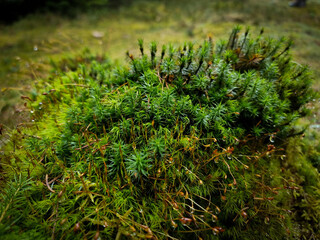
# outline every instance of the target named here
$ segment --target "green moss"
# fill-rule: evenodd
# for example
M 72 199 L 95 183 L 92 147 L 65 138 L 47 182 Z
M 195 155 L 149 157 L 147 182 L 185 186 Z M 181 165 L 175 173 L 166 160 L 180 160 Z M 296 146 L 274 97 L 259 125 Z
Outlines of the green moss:
M 300 224 L 300 218 L 289 214 L 298 204 L 300 211 L 305 211 L 309 200 L 317 196 L 311 193 L 303 201 L 298 200 L 301 181 L 307 185 L 304 191 L 309 192 L 311 188 L 317 188 L 317 175 L 304 170 L 300 171 L 290 179 L 288 172 L 299 167 L 296 162 L 282 161 L 283 151 L 282 146 L 289 136 L 296 134 L 293 127 L 295 120 L 307 114 L 306 105 L 316 95 L 311 88 L 312 81 L 307 67 L 300 66 L 292 61 L 289 52 L 291 41 L 264 39 L 262 33 L 256 37 L 251 37 L 248 31 L 240 34 L 240 27 L 235 27 L 227 41 L 218 42 L 215 48 L 211 37 L 199 46 L 189 43 L 176 48 L 171 45 L 166 47 L 159 54 L 156 42 L 151 42 L 150 55 L 139 40 L 140 58 L 128 53 L 129 66 L 114 66 L 105 58 L 97 58 L 85 53 L 78 67 L 74 67 L 78 60 L 68 59 L 54 65 L 55 73 L 46 81 L 39 81 L 34 94 L 27 102 L 31 120 L 28 127 L 20 127 L 14 132 L 5 152 L 5 159 L 14 171 L 5 166 L 8 182 L 17 172 L 24 178 L 5 184 L 5 191 L 18 182 L 22 182 L 27 188 L 19 190 L 19 197 L 2 196 L 3 203 L 9 200 L 8 208 L 1 208 L 2 217 L 0 223 L 8 227 L 2 229 L 3 236 L 18 229 L 23 234 L 33 234 L 36 227 L 39 238 L 52 238 L 73 239 L 92 238 L 143 239 L 147 238 L 208 239 L 251 239 L 264 238 L 279 239 L 290 238 L 289 231 L 294 232 L 293 237 L 299 238 L 318 234 L 313 226 L 308 224 L 308 232 L 295 231 L 295 224 Z M 305 158 L 299 162 L 304 169 L 313 167 Z M 292 164 L 287 173 L 282 170 L 282 164 Z M 315 210 L 314 214 L 304 213 L 305 218 L 318 215 L 319 211 Z M 302 176 L 308 177 L 308 181 L 302 179 L 296 182 Z M 18 207 L 22 201 L 27 207 Z M 319 209 L 317 202 L 312 209 Z
M 1 26 L 0 47 L 1 51 L 0 62 L 0 86 L 1 90 L 0 109 L 0 121 L 12 128 L 26 117 L 18 117 L 17 110 L 21 110 L 20 96 L 25 94 L 29 90 L 28 86 L 39 79 L 47 77 L 48 69 L 50 69 L 50 59 L 56 60 L 70 56 L 75 57 L 84 47 L 88 47 L 96 53 L 107 52 L 113 60 L 123 61 L 123 54 L 126 49 L 135 50 L 135 39 L 143 38 L 147 42 L 156 39 L 160 43 L 172 42 L 176 44 L 183 44 L 181 40 L 198 41 L 208 34 L 212 34 L 214 39 L 227 37 L 227 29 L 231 28 L 234 24 L 249 25 L 255 30 L 264 25 L 266 31 L 274 37 L 283 36 L 294 39 L 295 43 L 293 54 L 297 62 L 309 65 L 315 73 L 316 79 L 319 79 L 319 27 L 319 3 L 311 1 L 305 9 L 299 9 L 289 8 L 286 1 L 259 1 L 252 0 L 240 1 L 201 0 L 196 3 L 192 1 L 135 1 L 131 4 L 124 4 L 120 9 L 116 10 L 110 8 L 79 15 L 73 19 L 69 19 L 51 14 L 39 14 L 27 17 L 9 26 Z M 93 37 L 95 30 L 105 35 L 101 38 Z M 316 81 L 313 86 L 318 89 L 320 84 Z

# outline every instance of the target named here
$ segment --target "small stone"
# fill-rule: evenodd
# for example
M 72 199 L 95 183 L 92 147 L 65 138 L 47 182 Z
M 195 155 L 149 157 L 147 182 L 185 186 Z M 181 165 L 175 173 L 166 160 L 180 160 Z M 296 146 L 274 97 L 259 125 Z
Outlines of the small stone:
M 93 31 L 92 34 L 93 37 L 96 38 L 103 38 L 104 37 L 104 33 L 102 32 L 97 31 Z

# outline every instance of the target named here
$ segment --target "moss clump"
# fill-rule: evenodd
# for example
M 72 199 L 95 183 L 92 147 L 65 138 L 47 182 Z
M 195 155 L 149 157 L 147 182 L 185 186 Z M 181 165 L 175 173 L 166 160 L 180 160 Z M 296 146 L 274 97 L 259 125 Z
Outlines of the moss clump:
M 311 81 L 307 67 L 302 67 L 291 61 L 288 51 L 292 43 L 284 40 L 262 39 L 262 33 L 256 38 L 250 38 L 247 30 L 242 36 L 235 27 L 228 41 L 221 41 L 215 47 L 210 37 L 199 46 L 189 43 L 177 48 L 164 45 L 158 54 L 156 42 L 151 42 L 150 55 L 144 48 L 143 40 L 139 40 L 140 58 L 127 53 L 130 66 L 115 66 L 103 60 L 99 63 L 94 60 L 88 65 L 81 65 L 74 71 L 61 73 L 43 82 L 27 104 L 31 112 L 31 122 L 13 132 L 4 159 L 15 171 L 6 168 L 9 180 L 11 174 L 18 173 L 13 183 L 8 182 L 5 189 L 14 188 L 17 195 L 4 194 L 0 230 L 5 235 L 14 230 L 26 238 L 83 239 L 256 239 L 264 238 L 280 239 L 303 236 L 302 232 L 297 230 L 295 218 L 289 214 L 291 205 L 287 201 L 299 187 L 281 172 L 285 152 L 283 146 L 288 136 L 293 134 L 292 122 L 307 113 L 305 105 L 315 95 L 310 88 Z M 309 234 L 315 234 L 311 226 Z

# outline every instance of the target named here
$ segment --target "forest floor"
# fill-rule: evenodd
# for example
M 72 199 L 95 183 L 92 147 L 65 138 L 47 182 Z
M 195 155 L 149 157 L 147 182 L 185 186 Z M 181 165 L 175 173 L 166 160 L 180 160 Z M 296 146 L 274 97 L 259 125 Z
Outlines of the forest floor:
M 292 51 L 295 60 L 302 64 L 308 64 L 313 71 L 314 85 L 315 90 L 320 90 L 320 0 L 309 0 L 306 8 L 290 8 L 287 1 L 279 0 L 260 1 L 252 0 L 237 1 L 233 0 L 201 0 L 196 1 L 176 0 L 172 1 L 135 1 L 131 4 L 117 9 L 104 9 L 79 15 L 74 18 L 69 18 L 47 14 L 39 14 L 26 17 L 10 25 L 0 25 L 0 123 L 13 128 L 21 119 L 19 113 L 20 97 L 30 90 L 37 79 L 45 77 L 50 70 L 50 61 L 78 55 L 87 47 L 95 53 L 108 55 L 113 61 L 126 62 L 125 54 L 127 50 L 133 53 L 137 52 L 137 39 L 143 39 L 148 44 L 154 39 L 160 44 L 170 42 L 174 44 L 190 41 L 200 42 L 211 34 L 214 40 L 225 38 L 230 32 L 233 26 L 238 25 L 245 27 L 250 26 L 252 34 L 258 34 L 261 28 L 265 28 L 265 35 L 278 38 L 284 37 L 293 39 L 294 45 Z M 317 120 L 319 116 L 318 104 L 314 103 L 315 108 L 311 123 L 315 126 L 320 126 Z

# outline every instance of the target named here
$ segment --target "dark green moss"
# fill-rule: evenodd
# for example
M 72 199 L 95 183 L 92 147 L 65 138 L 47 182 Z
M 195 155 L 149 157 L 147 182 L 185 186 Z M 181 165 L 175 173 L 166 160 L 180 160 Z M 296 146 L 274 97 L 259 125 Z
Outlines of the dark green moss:
M 296 219 L 289 214 L 293 204 L 287 202 L 293 197 L 290 192 L 300 189 L 281 172 L 282 157 L 289 135 L 295 134 L 291 125 L 306 112 L 306 105 L 315 95 L 311 89 L 311 80 L 307 69 L 292 62 L 289 53 L 291 42 L 266 40 L 260 35 L 252 39 L 247 32 L 241 36 L 238 27 L 233 30 L 228 42 L 219 42 L 215 48 L 210 38 L 197 47 L 192 44 L 184 44 L 181 48 L 163 47 L 161 53 L 157 53 L 158 48 L 155 42 L 151 43 L 150 58 L 144 48 L 143 41 L 139 40 L 140 58 L 127 53 L 130 66 L 113 66 L 106 60 L 85 62 L 72 72 L 63 71 L 38 87 L 37 99 L 26 103 L 31 112 L 31 127 L 17 128 L 16 139 L 12 139 L 14 147 L 8 146 L 5 158 L 25 179 L 17 197 L 3 194 L 0 224 L 4 235 L 16 227 L 24 234 L 33 233 L 35 227 L 42 238 L 80 239 L 85 238 L 118 239 L 123 238 L 142 239 L 146 238 L 159 239 L 285 239 L 291 237 Z M 58 71 L 68 69 L 66 60 L 64 66 L 55 65 Z M 292 237 L 311 236 L 296 231 Z M 26 207 L 22 209 L 16 203 L 24 201 Z M 8 170 L 8 180 L 14 172 Z M 15 186 L 8 182 L 6 187 Z

